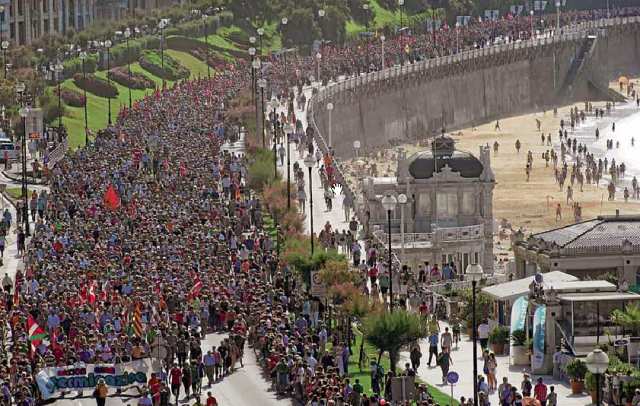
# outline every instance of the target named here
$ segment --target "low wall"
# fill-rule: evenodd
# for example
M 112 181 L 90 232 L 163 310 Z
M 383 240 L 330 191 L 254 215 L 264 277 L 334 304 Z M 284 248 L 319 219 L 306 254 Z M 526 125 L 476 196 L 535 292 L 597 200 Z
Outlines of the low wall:
M 632 17 L 596 21 L 577 26 L 560 36 L 502 45 L 424 61 L 348 79 L 321 90 L 310 100 L 308 113 L 325 144 L 328 143 L 330 121 L 332 145 L 337 157 L 350 157 L 354 155 L 353 141 L 359 140 L 363 151 L 370 151 L 403 142 L 417 141 L 440 133 L 444 127 L 448 131 L 523 113 L 553 108 L 568 72 L 587 35 L 597 34 L 598 39 L 589 64 L 588 79 L 602 89 L 608 88 L 608 81 L 621 75 L 639 71 L 640 19 Z M 595 91 L 582 74 L 572 88 L 570 102 L 601 99 L 603 93 Z M 330 101 L 335 106 L 331 113 L 325 107 Z

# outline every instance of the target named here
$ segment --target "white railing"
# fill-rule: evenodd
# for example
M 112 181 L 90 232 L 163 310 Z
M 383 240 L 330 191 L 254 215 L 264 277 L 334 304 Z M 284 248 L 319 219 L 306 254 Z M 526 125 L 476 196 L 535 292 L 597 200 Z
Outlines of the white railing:
M 480 239 L 484 239 L 484 225 L 480 224 L 478 225 L 458 227 L 439 228 L 430 233 L 404 233 L 404 243 L 406 247 L 415 246 L 422 244 L 429 243 L 433 244 L 439 242 L 464 241 Z M 397 246 L 403 244 L 403 235 L 399 233 L 391 233 L 391 240 L 392 246 Z M 388 234 L 381 229 L 374 232 L 380 240 L 388 243 Z

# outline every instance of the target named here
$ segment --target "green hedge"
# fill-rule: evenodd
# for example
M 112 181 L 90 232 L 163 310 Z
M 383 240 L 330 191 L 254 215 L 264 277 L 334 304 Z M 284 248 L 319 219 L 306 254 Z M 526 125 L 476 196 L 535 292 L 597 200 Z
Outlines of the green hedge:
M 140 72 L 131 72 L 131 77 L 129 77 L 129 73 L 126 65 L 121 67 L 117 67 L 109 71 L 108 75 L 111 80 L 123 86 L 128 87 L 134 89 L 151 89 L 155 88 L 155 82 L 142 73 Z
M 84 107 L 86 100 L 83 94 L 74 90 L 66 88 L 62 88 L 61 91 L 61 98 L 64 103 L 72 107 Z M 57 97 L 57 88 L 54 93 Z
M 64 70 L 63 71 L 63 75 L 65 79 L 71 78 L 77 73 L 82 73 L 82 63 L 81 58 L 78 57 L 66 60 L 63 63 Z M 85 71 L 88 73 L 94 73 L 97 69 L 98 63 L 98 59 L 97 55 L 93 54 L 88 54 L 85 63 Z
M 189 70 L 187 69 L 169 55 L 164 54 L 164 70 L 162 67 L 162 57 L 160 52 L 145 50 L 140 58 L 140 63 L 141 67 L 156 76 L 169 80 L 178 80 L 188 78 L 190 74 Z
M 192 38 L 181 36 L 172 36 L 166 40 L 167 48 L 190 53 L 193 48 L 201 49 L 200 53 L 206 53 L 207 44 L 205 42 Z M 233 57 L 240 58 L 247 58 L 248 52 L 223 48 L 210 43 L 208 46 L 212 54 L 216 52 L 232 55 Z
M 92 74 L 87 74 L 85 79 L 82 74 L 76 74 L 73 78 L 75 85 L 97 96 L 107 98 L 113 98 L 118 95 L 118 91 L 117 87 L 106 80 L 98 77 Z

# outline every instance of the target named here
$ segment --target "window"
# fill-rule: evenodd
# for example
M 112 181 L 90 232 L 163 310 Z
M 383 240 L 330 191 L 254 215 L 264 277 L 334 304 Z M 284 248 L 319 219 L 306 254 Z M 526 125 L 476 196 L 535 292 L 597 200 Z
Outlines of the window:
M 466 268 L 469 264 L 469 253 L 463 253 L 463 260 L 462 269 L 465 270 L 466 270 Z
M 416 217 L 422 217 L 430 213 L 431 211 L 431 195 L 427 193 L 423 193 L 419 195 Z
M 437 213 L 439 218 L 450 218 L 458 216 L 458 200 L 456 192 L 445 192 L 437 194 Z
M 479 264 L 480 263 L 479 254 L 478 252 L 474 252 L 474 262 L 475 264 Z
M 462 213 L 466 215 L 470 215 L 474 214 L 475 210 L 475 202 L 474 193 L 471 191 L 465 191 L 462 195 Z

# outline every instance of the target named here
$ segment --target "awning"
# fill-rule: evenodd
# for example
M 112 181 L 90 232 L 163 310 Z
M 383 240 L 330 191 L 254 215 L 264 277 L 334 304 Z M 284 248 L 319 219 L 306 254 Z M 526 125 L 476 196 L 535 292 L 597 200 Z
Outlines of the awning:
M 557 296 L 561 301 L 572 302 L 606 301 L 619 301 L 640 300 L 640 295 L 632 293 L 620 292 L 598 292 L 594 293 L 583 293 L 561 294 Z

